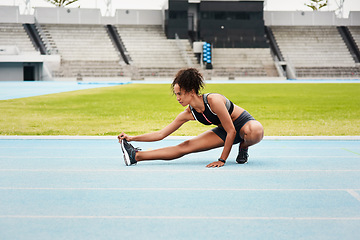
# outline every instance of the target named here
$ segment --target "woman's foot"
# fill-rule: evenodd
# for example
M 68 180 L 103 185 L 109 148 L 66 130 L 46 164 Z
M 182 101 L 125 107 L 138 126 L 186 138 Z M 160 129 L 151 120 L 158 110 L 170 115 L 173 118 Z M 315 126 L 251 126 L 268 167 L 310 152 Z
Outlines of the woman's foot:
M 236 157 L 236 162 L 239 164 L 243 164 L 247 163 L 248 159 L 248 148 L 244 149 L 245 148 L 239 148 L 239 152 L 237 158 Z
M 121 142 L 121 148 L 123 152 L 124 156 L 124 160 L 126 165 L 129 166 L 137 163 L 137 161 L 135 159 L 136 152 L 137 152 L 141 149 L 135 148 L 124 139 Z

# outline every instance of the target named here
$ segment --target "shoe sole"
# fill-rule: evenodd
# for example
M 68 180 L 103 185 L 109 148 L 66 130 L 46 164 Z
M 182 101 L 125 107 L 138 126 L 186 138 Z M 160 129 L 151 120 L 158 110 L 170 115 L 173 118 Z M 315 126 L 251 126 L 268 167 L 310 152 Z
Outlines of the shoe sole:
M 247 164 L 249 162 L 247 161 L 240 161 L 242 162 L 235 161 L 239 164 Z
M 130 157 L 129 156 L 126 150 L 124 145 L 124 141 L 121 141 L 121 148 L 123 152 L 124 160 L 124 161 L 126 165 L 127 166 L 131 165 Z

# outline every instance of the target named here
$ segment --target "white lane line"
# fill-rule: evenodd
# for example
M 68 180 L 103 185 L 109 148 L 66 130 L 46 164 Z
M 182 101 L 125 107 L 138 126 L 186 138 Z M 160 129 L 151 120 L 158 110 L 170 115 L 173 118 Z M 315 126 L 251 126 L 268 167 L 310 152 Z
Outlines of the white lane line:
M 122 161 L 122 156 L 70 156 L 51 156 L 53 155 L 45 156 L 30 156 L 26 155 L 18 156 L 1 156 L 0 154 L 0 158 L 17 159 L 15 158 L 24 159 L 121 159 Z M 292 158 L 290 159 L 296 158 L 300 158 L 323 159 L 335 158 L 336 159 L 340 158 L 345 159 L 343 158 L 349 159 L 356 158 L 360 158 L 360 156 L 355 155 L 350 156 L 346 156 L 338 155 L 339 156 L 334 155 L 324 156 L 325 155 L 317 156 L 312 155 L 308 156 L 296 156 L 292 155 L 284 156 L 271 156 L 267 155 L 262 156 L 258 155 L 257 156 L 253 156 L 253 158 L 260 159 L 270 159 L 277 158 L 275 159 L 282 158 Z
M 357 189 L 351 189 L 346 191 L 348 192 L 348 193 L 360 202 L 360 194 L 355 191 L 360 191 Z
M 251 188 L 253 189 L 231 188 L 120 188 L 122 187 L 116 188 L 97 188 L 81 187 L 77 188 L 51 187 L 0 187 L 0 190 L 51 190 L 49 191 L 56 190 L 60 190 L 75 191 L 79 190 L 106 191 L 269 191 L 282 192 L 295 191 L 299 192 L 303 191 L 308 192 L 327 191 L 331 192 L 336 191 L 350 191 L 347 189 L 257 189 Z M 360 189 L 351 189 L 354 191 L 360 191 Z
M 208 168 L 200 169 L 142 169 L 140 168 L 132 169 L 126 168 L 128 169 L 0 169 L 0 172 L 55 172 L 64 173 L 68 172 L 75 173 L 88 173 L 92 172 L 96 173 L 111 172 L 148 172 L 146 173 L 156 172 L 209 172 L 210 171 L 223 172 L 248 173 L 265 172 L 286 172 L 284 173 L 293 172 L 325 172 L 329 173 L 348 172 L 360 172 L 360 169 L 318 169 L 313 169 L 315 170 L 309 169 L 300 170 L 294 169 L 265 169 L 261 170 L 261 169 L 257 170 L 251 169 L 206 169 Z
M 334 150 L 334 146 L 328 146 L 322 147 L 310 146 L 304 145 L 306 146 L 300 146 L 296 147 L 292 146 L 264 146 L 258 147 L 260 146 L 256 146 L 252 149 L 258 148 L 257 149 L 265 150 L 269 150 L 270 149 L 274 151 L 276 150 L 278 151 L 291 150 L 302 150 L 306 149 L 309 153 L 309 150 L 328 151 Z M 51 147 L 43 146 L 0 146 L 0 149 L 7 149 L 28 150 L 39 150 L 37 151 L 44 150 L 42 151 L 49 150 L 58 150 L 60 146 L 49 146 Z M 83 145 L 79 146 L 74 145 L 76 146 L 61 146 L 61 148 L 59 149 L 66 150 L 78 150 L 86 149 L 90 148 Z M 103 150 L 116 151 L 116 147 L 115 149 L 111 146 L 97 146 L 96 149 L 99 150 Z M 335 149 L 342 150 L 349 152 L 353 151 L 346 148 L 341 148 L 339 147 Z M 171 146 L 173 145 L 167 144 L 160 144 L 160 148 L 162 146 Z M 353 147 L 351 148 L 354 149 L 358 151 L 360 151 L 360 149 Z M 157 146 L 158 145 L 154 144 L 150 146 L 154 147 L 153 148 Z M 120 149 L 118 144 L 118 149 Z M 355 152 L 358 154 L 360 153 Z
M 52 215 L 0 215 L 0 218 L 7 218 L 30 219 L 164 219 L 171 220 L 171 219 L 175 220 L 179 219 L 198 220 L 212 220 L 210 219 L 219 220 L 327 220 L 325 221 L 332 220 L 356 220 L 356 221 L 360 220 L 360 217 L 255 217 L 223 216 L 78 216 L 58 215 L 60 216 Z
M 146 173 L 156 172 L 208 172 L 210 171 L 223 172 L 247 173 L 266 172 L 286 172 L 284 173 L 293 172 L 325 172 L 329 173 L 348 172 L 360 172 L 360 169 L 313 169 L 315 170 L 309 169 L 298 170 L 296 169 L 265 169 L 261 170 L 261 169 L 257 170 L 251 169 L 208 169 L 204 167 L 204 169 L 143 169 L 139 168 L 133 169 L 128 168 L 124 169 L 0 169 L 0 172 L 55 172 L 64 173 L 68 172 L 75 173 L 75 172 L 82 173 L 82 172 L 87 173 L 92 172 L 96 173 L 111 172 L 148 172 Z

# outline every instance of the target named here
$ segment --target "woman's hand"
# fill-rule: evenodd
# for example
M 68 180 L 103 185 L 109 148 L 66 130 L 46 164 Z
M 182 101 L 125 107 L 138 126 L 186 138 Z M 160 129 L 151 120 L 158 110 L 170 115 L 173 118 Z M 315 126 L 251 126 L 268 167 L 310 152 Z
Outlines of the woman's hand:
M 225 163 L 220 161 L 216 161 L 214 162 L 209 164 L 205 167 L 212 168 L 217 167 L 221 167 L 225 165 Z
M 122 143 L 120 142 L 124 139 L 129 142 L 131 141 L 131 136 L 128 135 L 122 132 L 119 136 L 118 134 L 119 143 Z

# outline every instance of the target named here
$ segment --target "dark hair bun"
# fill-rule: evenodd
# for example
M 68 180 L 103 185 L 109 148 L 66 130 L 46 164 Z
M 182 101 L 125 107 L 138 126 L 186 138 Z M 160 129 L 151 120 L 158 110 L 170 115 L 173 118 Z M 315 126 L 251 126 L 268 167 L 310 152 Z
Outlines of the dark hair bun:
M 188 69 L 183 69 L 179 71 L 176 75 L 174 80 L 171 85 L 173 90 L 175 84 L 178 84 L 180 88 L 186 91 L 186 92 L 190 92 L 193 90 L 198 96 L 200 92 L 204 87 L 205 83 L 202 75 L 197 69 L 193 68 L 186 68 Z

